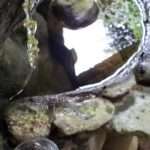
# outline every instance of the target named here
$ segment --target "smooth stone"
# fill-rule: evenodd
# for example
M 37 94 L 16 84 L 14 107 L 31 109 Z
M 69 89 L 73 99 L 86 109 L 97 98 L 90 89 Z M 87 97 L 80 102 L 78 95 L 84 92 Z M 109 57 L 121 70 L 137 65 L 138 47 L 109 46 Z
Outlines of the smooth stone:
M 115 110 L 115 106 L 110 102 L 105 99 L 101 98 L 92 98 L 90 99 L 85 100 L 82 102 L 77 102 L 75 103 L 71 102 L 63 106 L 61 106 L 55 109 L 55 118 L 54 123 L 63 133 L 67 135 L 71 135 L 79 132 L 86 131 L 90 131 L 98 129 L 100 127 L 112 119 Z

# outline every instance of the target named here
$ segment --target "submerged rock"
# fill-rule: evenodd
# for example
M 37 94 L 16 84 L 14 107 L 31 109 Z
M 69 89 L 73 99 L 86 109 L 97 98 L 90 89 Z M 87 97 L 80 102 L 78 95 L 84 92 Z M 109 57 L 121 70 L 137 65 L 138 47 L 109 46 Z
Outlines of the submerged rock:
M 56 108 L 55 113 L 55 118 L 54 123 L 64 134 L 69 135 L 77 133 L 83 131 L 90 131 L 98 129 L 100 127 L 110 120 L 112 119 L 114 112 L 115 108 L 113 104 L 104 99 L 100 98 L 93 98 L 85 100 L 82 102 L 74 103 L 72 102 L 60 107 Z
M 26 102 L 24 104 L 23 100 L 21 103 L 12 103 L 8 108 L 6 112 L 6 117 L 5 117 L 8 127 L 9 132 L 14 136 L 17 141 L 22 141 L 26 140 L 30 138 L 36 138 L 34 137 L 44 136 L 44 137 L 49 135 L 51 126 L 52 118 L 53 120 L 52 114 L 49 113 L 48 108 L 45 104 L 45 107 L 43 104 L 42 106 L 39 104 L 38 103 Z

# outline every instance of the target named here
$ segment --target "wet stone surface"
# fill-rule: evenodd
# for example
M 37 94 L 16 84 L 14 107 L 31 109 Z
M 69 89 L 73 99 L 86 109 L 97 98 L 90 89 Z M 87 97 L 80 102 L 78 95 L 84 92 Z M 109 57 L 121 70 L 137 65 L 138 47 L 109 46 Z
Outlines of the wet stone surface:
M 51 127 L 51 123 L 53 119 L 53 114 L 48 111 L 48 107 L 46 105 L 41 106 L 38 104 L 37 104 L 30 102 L 26 103 L 23 102 L 19 103 L 13 103 L 9 106 L 8 107 L 5 114 L 5 118 L 7 123 L 9 132 L 12 134 L 17 141 L 22 141 L 32 138 L 40 136 L 44 136 L 44 137 L 49 135 Z
M 94 99 L 84 100 L 84 101 L 79 103 L 75 103 L 71 102 L 71 103 L 64 105 L 66 106 L 61 106 L 55 109 L 55 117 L 54 124 L 66 135 L 71 135 L 80 132 L 96 130 L 107 122 L 112 119 L 115 109 L 114 105 L 110 102 L 105 99 L 99 98 L 92 98 Z
M 137 132 L 142 132 L 147 134 L 150 135 L 150 129 L 149 124 L 150 120 L 149 116 L 150 112 L 150 102 L 149 100 L 150 96 L 149 91 L 150 93 L 150 88 L 138 87 L 136 88 L 141 90 L 132 90 L 130 94 L 124 98 L 126 99 L 122 104 L 120 108 L 120 111 L 118 111 L 113 120 L 113 126 L 116 131 L 124 133 L 125 132 L 132 132 L 130 133 Z

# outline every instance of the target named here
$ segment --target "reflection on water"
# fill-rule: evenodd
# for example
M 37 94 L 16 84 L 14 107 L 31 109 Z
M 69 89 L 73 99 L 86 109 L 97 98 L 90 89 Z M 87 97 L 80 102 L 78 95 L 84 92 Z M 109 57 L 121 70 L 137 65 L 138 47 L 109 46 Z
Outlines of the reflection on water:
M 78 59 L 77 60 L 75 67 L 76 73 L 77 75 L 84 71 L 85 71 L 93 67 L 97 64 L 101 62 L 105 59 L 109 57 L 114 53 L 119 51 L 136 43 L 139 42 L 142 36 L 142 32 L 141 17 L 139 9 L 133 0 L 110 0 L 110 3 L 106 3 L 100 0 L 99 0 L 100 4 L 100 13 L 99 18 L 101 18 L 88 27 L 76 30 L 70 30 L 65 28 L 64 31 L 65 44 L 69 49 L 74 48 L 77 54 Z
M 76 30 L 64 29 L 65 46 L 66 45 L 69 49 L 74 48 L 77 54 L 78 59 L 77 60 L 75 67 L 76 73 L 77 75 L 86 70 L 87 70 L 108 57 L 112 55 L 113 51 L 106 52 L 106 50 L 111 49 L 110 44 L 111 42 L 112 44 L 112 38 L 106 33 L 108 33 L 107 28 L 105 28 L 103 23 L 100 19 L 96 21 L 96 22 L 89 26 L 88 27 Z

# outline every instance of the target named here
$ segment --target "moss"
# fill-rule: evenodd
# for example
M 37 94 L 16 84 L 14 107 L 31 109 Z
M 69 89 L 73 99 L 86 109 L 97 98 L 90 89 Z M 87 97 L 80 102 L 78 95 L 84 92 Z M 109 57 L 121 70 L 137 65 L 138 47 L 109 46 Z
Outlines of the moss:
M 9 106 L 6 112 L 6 122 L 7 120 L 9 130 L 18 141 L 39 136 L 46 136 L 49 134 L 52 120 L 53 118 L 49 112 L 47 106 L 41 106 L 37 104 L 33 104 L 29 102 L 30 103 L 14 103 Z
M 89 10 L 87 9 L 92 8 L 93 4 L 93 1 L 92 0 L 88 0 L 88 3 L 87 0 L 79 0 L 81 1 L 77 2 L 73 5 L 74 9 L 75 12 L 78 13 L 82 12 L 84 10 Z
M 83 104 L 79 109 L 80 113 L 84 113 L 89 116 L 95 116 L 96 115 L 97 107 L 98 104 L 95 102 L 94 101 L 92 105 L 90 105 L 87 103 L 86 105 L 86 102 L 84 106 Z
M 26 16 L 24 22 L 24 26 L 27 30 L 27 49 L 29 62 L 31 67 L 34 68 L 36 67 L 36 61 L 38 56 L 39 50 L 38 45 L 38 41 L 35 36 L 37 28 L 37 23 L 34 19 L 33 21 L 32 15 L 33 7 L 34 6 L 36 5 L 34 4 L 36 1 L 25 0 L 23 4 L 23 8 Z
M 99 98 L 96 98 L 92 99 L 88 99 L 83 102 L 75 103 L 69 103 L 68 105 L 66 104 L 65 106 L 61 106 L 55 109 L 55 118 L 54 123 L 63 133 L 67 135 L 71 135 L 80 132 L 87 131 L 91 131 L 97 129 L 103 125 L 107 122 L 112 119 L 115 109 L 114 105 L 104 99 Z
M 102 11 L 100 13 L 100 17 L 102 17 L 103 18 L 106 25 L 107 26 L 112 24 L 117 25 L 127 25 L 133 32 L 136 40 L 139 41 L 141 39 L 143 32 L 141 20 L 142 22 L 142 20 L 139 8 L 138 7 L 134 0 L 110 0 L 109 3 L 102 2 L 104 3 L 99 2 L 100 0 L 98 2 L 99 6 Z

